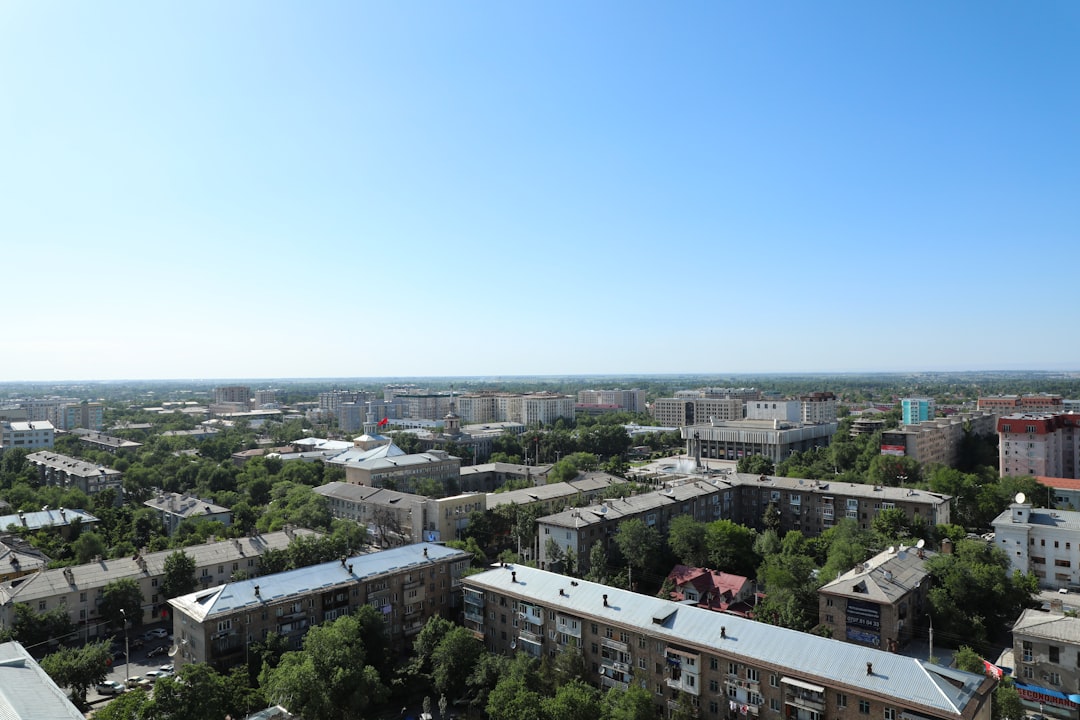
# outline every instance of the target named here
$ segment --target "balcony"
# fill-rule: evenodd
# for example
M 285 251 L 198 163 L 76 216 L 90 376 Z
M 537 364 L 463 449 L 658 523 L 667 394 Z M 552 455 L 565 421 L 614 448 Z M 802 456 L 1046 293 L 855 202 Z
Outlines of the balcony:
M 600 682 L 601 686 L 605 688 L 616 688 L 623 691 L 627 691 L 629 687 L 628 683 L 622 682 L 602 675 Z
M 467 605 L 464 613 L 465 619 L 471 621 L 479 623 L 483 623 L 484 619 L 484 615 L 482 610 L 478 611 L 472 610 L 471 611 Z
M 825 711 L 825 703 L 823 695 L 807 691 L 800 691 L 786 690 L 784 697 L 784 702 L 800 708 L 812 710 L 822 713 Z
M 542 644 L 544 636 L 524 630 L 520 630 L 518 636 L 522 641 L 529 642 L 536 644 Z
M 603 638 L 600 643 L 601 646 L 619 651 L 625 653 L 629 651 L 629 646 L 625 643 L 619 642 L 609 638 Z

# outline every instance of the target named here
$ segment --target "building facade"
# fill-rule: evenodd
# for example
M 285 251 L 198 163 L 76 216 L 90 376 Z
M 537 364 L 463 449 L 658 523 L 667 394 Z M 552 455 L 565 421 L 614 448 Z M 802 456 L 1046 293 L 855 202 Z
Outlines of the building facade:
M 577 397 L 577 403 L 581 405 L 614 405 L 620 410 L 631 412 L 645 412 L 645 391 L 637 389 L 629 390 L 579 390 Z
M 470 554 L 432 543 L 420 543 L 213 587 L 170 600 L 173 611 L 173 636 L 178 650 L 172 658 L 177 668 L 189 663 L 207 663 L 220 670 L 246 661 L 248 647 L 274 633 L 286 640 L 290 650 L 299 650 L 310 627 L 355 613 L 364 604 L 375 606 L 386 620 L 392 643 L 400 650 L 408 639 L 418 634 L 430 617 L 455 615 L 460 605 L 461 577 L 470 562 Z
M 449 480 L 457 481 L 460 474 L 461 459 L 439 450 L 432 450 L 428 452 L 379 457 L 358 461 L 349 461 L 344 463 L 346 482 L 354 484 L 380 488 L 390 488 L 405 492 L 413 492 L 420 480 L 428 478 L 444 484 Z
M 794 453 L 827 446 L 837 429 L 837 423 L 824 423 L 812 425 L 782 422 L 778 420 L 743 420 L 745 421 L 715 422 L 684 427 L 681 431 L 682 438 L 687 444 L 687 455 L 691 457 L 735 460 L 753 455 L 762 455 L 777 464 L 788 458 Z
M 1076 696 L 1080 688 L 1080 618 L 1063 615 L 1060 601 L 1052 604 L 1050 612 L 1034 609 L 1025 609 L 1012 628 L 1014 673 L 1015 685 L 1023 704 L 1031 713 L 1066 720 L 1073 720 L 1080 709 Z
M 832 637 L 843 641 L 895 652 L 911 640 L 926 614 L 930 584 L 924 561 L 935 554 L 916 547 L 892 547 L 839 576 L 819 589 L 819 624 L 830 629 Z
M 0 629 L 9 629 L 14 619 L 14 606 L 18 603 L 25 603 L 38 613 L 64 607 L 83 638 L 92 639 L 105 635 L 108 630 L 98 611 L 106 584 L 116 580 L 131 579 L 137 582 L 143 597 L 143 623 L 155 622 L 167 599 L 159 589 L 165 574 L 165 561 L 175 550 L 167 550 L 114 559 L 103 559 L 87 564 L 46 570 L 24 577 L 0 583 Z M 227 582 L 237 571 L 256 576 L 259 572 L 259 558 L 270 549 L 285 549 L 296 537 L 317 536 L 315 532 L 304 529 L 289 529 L 273 533 L 185 547 L 182 551 L 194 559 L 196 578 L 203 588 Z
M 43 451 L 30 454 L 26 458 L 27 462 L 38 470 L 40 482 L 47 485 L 54 485 L 66 488 L 74 487 L 89 495 L 94 495 L 106 489 L 122 490 L 122 473 L 114 469 L 56 453 Z
M 1001 414 L 1009 414 L 1019 412 L 1047 412 L 1054 413 L 1063 411 L 1064 401 L 1061 396 L 1049 394 L 1035 394 L 1031 395 L 1004 395 L 980 397 L 976 403 L 979 410 L 988 410 Z
M 170 536 L 174 534 L 182 522 L 186 520 L 199 521 L 212 521 L 221 522 L 226 528 L 232 524 L 232 511 L 228 508 L 186 494 L 162 492 L 153 498 L 146 500 L 143 504 L 156 512 L 165 529 L 166 534 Z
M 992 411 L 978 411 L 922 422 L 897 429 L 883 430 L 880 451 L 885 455 L 906 456 L 922 464 L 940 464 L 952 467 L 956 465 L 965 434 L 969 432 L 974 435 L 988 435 L 993 434 L 997 417 Z
M 633 681 L 652 692 L 660 717 L 670 717 L 683 701 L 692 705 L 703 720 L 744 717 L 772 720 L 856 720 L 864 718 L 939 720 L 989 720 L 994 681 L 984 676 L 949 669 L 912 658 L 787 629 L 522 566 L 505 566 L 464 578 L 464 623 L 493 652 L 551 658 L 568 649 L 582 654 L 592 682 L 604 689 L 626 690 Z
M 1004 476 L 1029 475 L 1068 478 L 1080 478 L 1080 414 L 1064 413 L 1009 414 L 999 418 L 997 424 L 1000 474 Z
M 0 425 L 0 451 L 8 449 L 20 449 L 30 450 L 54 447 L 55 429 L 51 422 L 43 421 L 2 421 Z
M 901 400 L 902 412 L 902 423 L 906 426 L 936 419 L 935 401 L 931 398 L 904 398 Z
M 1008 556 L 1013 568 L 1023 573 L 1032 573 L 1038 577 L 1040 586 L 1046 588 L 1067 588 L 1080 589 L 1080 512 L 1037 508 L 1023 498 L 1026 502 L 1014 502 L 993 521 L 994 541 Z
M 674 397 L 672 398 L 659 398 L 653 401 L 650 411 L 657 424 L 662 426 L 681 427 L 708 422 L 710 418 L 720 421 L 735 421 L 743 419 L 746 401 L 740 398 L 730 397 Z

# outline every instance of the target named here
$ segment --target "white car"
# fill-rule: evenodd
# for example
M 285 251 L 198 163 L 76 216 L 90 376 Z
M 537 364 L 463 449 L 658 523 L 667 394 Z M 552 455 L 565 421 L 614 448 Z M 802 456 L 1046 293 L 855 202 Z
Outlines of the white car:
M 97 692 L 102 695 L 115 695 L 124 692 L 124 686 L 119 682 L 111 680 L 106 680 L 96 686 Z
M 168 631 L 163 628 L 156 628 L 146 632 L 143 636 L 147 639 L 151 639 L 164 638 L 168 636 Z
M 175 675 L 175 668 L 173 664 L 169 664 L 167 665 L 163 665 L 158 668 L 158 671 L 165 675 Z

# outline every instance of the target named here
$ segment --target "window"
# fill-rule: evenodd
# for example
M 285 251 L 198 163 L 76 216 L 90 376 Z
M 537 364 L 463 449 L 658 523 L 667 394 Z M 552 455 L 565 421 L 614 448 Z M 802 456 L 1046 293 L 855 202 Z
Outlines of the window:
M 778 712 L 781 710 L 780 701 L 776 698 L 770 698 L 770 709 L 773 711 Z
M 1061 681 L 1060 674 L 1056 672 L 1052 672 L 1048 674 L 1049 683 L 1053 685 L 1060 685 Z
M 1030 641 L 1022 641 L 1022 661 L 1028 663 L 1033 662 L 1033 654 L 1032 645 Z
M 759 682 L 759 671 L 754 668 L 746 667 L 746 679 L 753 682 Z
M 718 670 L 719 663 L 717 658 L 713 657 L 714 658 L 710 658 L 709 664 L 710 666 L 710 670 Z
M 859 705 L 859 714 L 869 715 L 870 711 L 870 702 L 867 700 L 860 700 Z
M 1023 666 L 1022 670 L 1022 674 L 1024 678 L 1029 679 L 1034 679 L 1034 672 L 1032 666 Z
M 592 623 L 590 629 L 592 634 L 598 634 L 599 630 L 598 631 L 598 626 L 596 623 Z
M 1052 663 L 1058 663 L 1060 659 L 1060 649 L 1056 646 L 1049 646 L 1049 661 Z
M 774 673 L 770 674 L 769 685 L 774 688 L 779 687 L 779 676 Z
M 728 674 L 730 675 L 737 676 L 739 667 L 737 663 L 729 663 L 728 668 Z
M 836 705 L 838 709 L 846 708 L 847 704 L 847 698 L 846 694 L 842 693 L 836 693 Z
M 709 706 L 709 710 L 711 714 L 717 714 L 719 710 L 718 703 L 715 701 L 710 701 Z
M 894 708 L 888 707 L 884 708 L 883 720 L 896 720 L 896 713 Z
M 719 682 L 715 679 L 711 679 L 709 682 L 709 692 L 718 692 L 719 688 Z

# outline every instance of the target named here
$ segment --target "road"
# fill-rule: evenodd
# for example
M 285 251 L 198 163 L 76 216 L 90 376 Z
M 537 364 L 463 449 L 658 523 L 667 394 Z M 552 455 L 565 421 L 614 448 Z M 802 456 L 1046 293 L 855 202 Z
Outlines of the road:
M 166 652 L 172 642 L 167 638 L 144 639 L 144 647 L 140 649 L 132 648 L 129 663 L 123 662 L 122 655 L 118 656 L 106 679 L 116 681 L 124 686 L 127 678 L 138 676 L 144 676 L 147 671 L 158 669 L 161 665 L 168 665 L 173 662 Z M 88 702 L 97 707 L 112 697 L 99 694 L 96 689 L 91 688 L 87 695 Z M 148 653 L 159 647 L 164 647 L 166 651 L 153 657 L 147 657 Z

